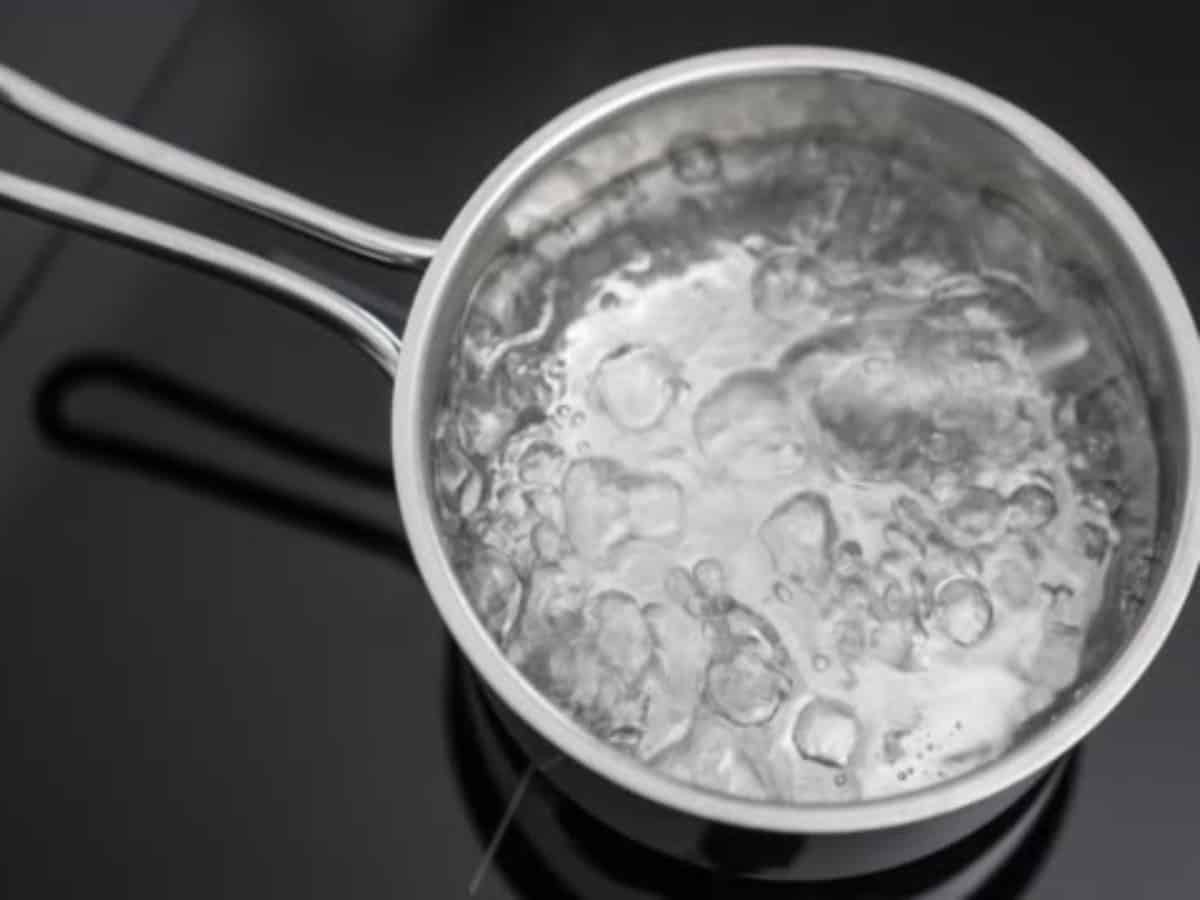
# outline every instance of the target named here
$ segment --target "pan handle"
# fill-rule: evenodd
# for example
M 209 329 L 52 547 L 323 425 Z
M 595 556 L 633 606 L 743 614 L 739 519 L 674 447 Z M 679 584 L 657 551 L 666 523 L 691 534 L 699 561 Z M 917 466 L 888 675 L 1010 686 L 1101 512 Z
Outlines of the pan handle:
M 0 64 L 0 102 L 62 135 L 180 185 L 268 219 L 327 243 L 393 267 L 422 270 L 435 255 L 438 242 L 393 232 L 327 208 L 156 139 L 100 115 L 53 92 L 11 68 Z
M 273 296 L 350 338 L 376 360 L 390 376 L 395 376 L 399 365 L 401 345 L 399 336 L 377 316 L 319 282 L 256 255 L 205 236 L 45 184 L 0 170 L 0 207 L 6 206 L 74 229 L 133 246 L 170 259 L 183 261 Z

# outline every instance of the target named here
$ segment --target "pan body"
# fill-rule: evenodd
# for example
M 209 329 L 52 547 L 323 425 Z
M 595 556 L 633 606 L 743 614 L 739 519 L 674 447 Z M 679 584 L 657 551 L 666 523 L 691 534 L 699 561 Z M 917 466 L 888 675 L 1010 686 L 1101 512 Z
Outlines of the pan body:
M 785 47 L 734 51 L 691 59 L 637 76 L 575 105 L 516 149 L 482 184 L 455 221 L 422 283 L 406 331 L 393 402 L 393 451 L 397 488 L 406 530 L 430 594 L 463 654 L 489 689 L 511 727 L 538 758 L 551 754 L 565 759 L 553 778 L 599 817 L 664 849 L 690 859 L 702 831 L 717 826 L 804 838 L 809 849 L 774 866 L 785 876 L 827 877 L 909 860 L 965 835 L 1004 808 L 1098 724 L 1132 686 L 1161 647 L 1190 589 L 1200 555 L 1196 434 L 1200 425 L 1200 345 L 1179 286 L 1146 229 L 1118 192 L 1084 157 L 1044 125 L 1006 102 L 949 76 L 890 58 L 823 48 Z M 1110 636 L 1102 660 L 1068 705 L 1001 757 L 961 777 L 906 794 L 858 803 L 796 806 L 748 801 L 704 791 L 662 776 L 583 731 L 527 683 L 488 636 L 458 584 L 436 512 L 431 439 L 467 306 L 480 285 L 502 268 L 508 278 L 533 277 L 574 241 L 594 239 L 620 224 L 630 205 L 645 201 L 630 176 L 701 140 L 720 146 L 768 145 L 823 128 L 862 133 L 878 143 L 913 141 L 936 164 L 1052 216 L 1084 252 L 1104 261 L 1115 285 L 1110 313 L 1132 348 L 1151 400 L 1163 487 L 1153 572 L 1136 623 L 1119 639 Z

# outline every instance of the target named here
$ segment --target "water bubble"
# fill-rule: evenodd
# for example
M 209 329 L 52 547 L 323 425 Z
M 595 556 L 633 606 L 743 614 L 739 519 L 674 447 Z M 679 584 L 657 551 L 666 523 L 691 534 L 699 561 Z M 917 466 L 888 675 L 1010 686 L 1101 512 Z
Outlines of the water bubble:
M 942 303 L 976 298 L 985 292 L 986 288 L 983 280 L 973 273 L 953 273 L 938 281 L 932 290 L 932 297 L 933 303 L 927 315 L 933 316 L 948 309 Z
M 480 277 L 473 290 L 468 303 L 472 316 L 485 325 L 486 330 L 500 338 L 513 336 L 529 329 L 534 323 L 540 305 L 521 281 L 521 266 L 517 258 L 509 253 L 497 257 Z
M 698 723 L 691 737 L 680 753 L 674 753 L 664 760 L 661 767 L 666 774 L 714 791 L 754 799 L 766 799 L 768 795 L 752 763 L 726 728 L 710 723 Z
M 1035 285 L 1041 282 L 1042 251 L 1029 215 L 1008 198 L 989 192 L 982 199 L 971 224 L 979 265 L 984 271 L 1014 277 L 1022 284 Z
M 586 580 L 555 565 L 546 565 L 534 569 L 530 575 L 524 626 L 526 632 L 542 632 L 543 637 L 553 635 L 562 640 L 572 639 L 582 631 L 584 623 L 583 613 L 589 585 Z
M 1029 567 L 1018 560 L 1009 558 L 999 561 L 994 568 L 996 573 L 991 582 L 992 593 L 1004 599 L 1013 608 L 1023 608 L 1029 606 L 1036 598 L 1033 575 Z
M 926 439 L 923 446 L 923 450 L 930 461 L 940 464 L 947 464 L 962 455 L 959 443 L 952 439 L 951 435 L 943 431 L 934 430 Z
M 905 622 L 893 620 L 881 623 L 871 630 L 868 644 L 870 654 L 886 664 L 898 668 L 904 668 L 908 663 L 911 655 L 913 640 L 911 631 Z
M 866 610 L 874 603 L 875 599 L 874 593 L 864 579 L 857 577 L 852 577 L 844 580 L 838 595 L 838 604 L 845 610 Z
M 864 568 L 862 545 L 856 540 L 846 540 L 838 544 L 835 554 L 834 569 L 837 575 L 846 578 L 856 575 L 862 572 Z
M 693 418 L 693 431 L 703 453 L 738 478 L 754 481 L 769 478 L 797 469 L 803 462 L 804 439 L 788 406 L 786 394 L 770 372 L 744 371 L 726 378 L 698 403 Z
M 472 469 L 463 483 L 458 496 L 458 514 L 464 517 L 469 517 L 478 509 L 482 499 L 484 486 L 483 479 L 478 473 Z
M 565 703 L 571 691 L 571 684 L 574 679 L 575 660 L 577 655 L 575 641 L 558 642 L 545 640 L 527 647 L 521 641 L 513 649 L 522 651 L 519 664 L 523 673 L 538 690 L 561 705 Z
M 769 666 L 755 654 L 742 652 L 727 660 L 717 661 L 709 666 L 706 678 L 706 695 L 717 713 L 738 726 L 763 725 L 773 717 L 790 690 L 790 685 L 786 677 Z
M 1109 539 L 1108 533 L 1101 527 L 1091 522 L 1084 522 L 1078 529 L 1078 541 L 1080 548 L 1087 559 L 1099 562 L 1103 559 L 1108 549 Z
M 629 520 L 629 503 L 624 486 L 625 470 L 618 462 L 606 459 L 586 459 L 572 463 L 566 473 L 563 483 L 564 513 L 568 535 L 573 545 L 587 556 L 596 557 L 604 555 L 615 545 L 632 536 L 632 526 Z
M 916 610 L 917 600 L 915 595 L 905 591 L 899 584 L 893 581 L 888 583 L 882 592 L 874 596 L 869 607 L 871 614 L 880 622 L 910 618 Z
M 1095 479 L 1087 482 L 1086 488 L 1081 498 L 1082 502 L 1103 515 L 1112 518 L 1117 515 L 1125 501 L 1125 492 L 1116 481 L 1104 479 Z
M 777 253 L 762 259 L 752 277 L 751 294 L 753 307 L 760 314 L 773 321 L 783 324 L 801 324 L 812 319 L 816 313 L 814 306 L 825 290 L 817 263 L 811 257 L 790 253 Z
M 439 496 L 449 504 L 457 498 L 464 483 L 473 470 L 471 463 L 458 447 L 456 441 L 439 433 L 434 460 L 434 474 Z
M 663 588 L 669 598 L 676 603 L 685 606 L 690 606 L 693 602 L 693 598 L 699 594 L 699 588 L 695 583 L 690 572 L 685 567 L 676 565 L 669 568 L 664 577 Z
M 718 596 L 726 592 L 725 571 L 720 561 L 714 558 L 708 557 L 698 561 L 693 568 L 693 576 L 701 591 L 710 596 Z
M 989 489 L 976 486 L 972 486 L 965 490 L 960 498 L 946 513 L 947 521 L 960 533 L 972 539 L 981 539 L 995 531 L 1000 524 L 1005 508 L 1005 500 L 997 493 Z
M 458 434 L 460 446 L 467 452 L 476 456 L 487 457 L 498 450 L 510 433 L 516 421 L 515 413 L 505 406 L 483 409 L 465 405 L 459 412 L 458 421 Z
M 766 254 L 770 249 L 772 244 L 764 235 L 756 233 L 752 233 L 741 238 L 740 243 L 748 252 L 756 256 L 761 256 Z
M 906 534 L 919 541 L 929 540 L 930 536 L 937 532 L 937 526 L 929 515 L 925 511 L 917 500 L 910 497 L 898 497 L 892 505 L 892 511 L 900 528 L 904 529 Z
M 606 291 L 600 295 L 597 302 L 600 310 L 610 310 L 620 307 L 624 301 L 622 297 L 618 294 L 612 291 Z
M 838 463 L 861 476 L 873 479 L 887 479 L 912 455 L 911 451 L 917 445 L 924 422 L 923 415 L 908 405 L 918 385 L 907 370 L 888 371 L 868 370 L 862 360 L 845 365 L 823 377 L 812 397 L 812 410 L 818 422 L 843 453 Z
M 1055 622 L 1070 628 L 1082 629 L 1087 623 L 1089 610 L 1086 598 L 1078 594 L 1071 586 L 1064 584 L 1052 585 L 1051 613 Z
M 939 296 L 936 288 L 934 302 L 927 314 L 940 323 L 948 323 L 952 327 L 980 332 L 1001 331 L 1014 336 L 1025 336 L 1045 322 L 1045 317 L 1035 300 L 1026 288 L 1008 278 L 989 277 L 985 282 L 973 276 L 968 276 L 966 281 L 959 282 L 959 290 Z
M 969 249 L 962 235 L 961 226 L 929 208 L 918 211 L 915 207 L 898 226 L 880 240 L 872 256 L 874 262 L 894 267 L 904 274 L 911 283 L 907 290 L 928 295 L 949 272 L 971 270 Z
M 897 729 L 893 729 L 886 732 L 883 736 L 882 744 L 883 758 L 889 764 L 895 764 L 906 755 L 905 739 L 909 736 L 909 732 Z
M 1020 530 L 1039 528 L 1053 520 L 1058 514 L 1057 502 L 1053 493 L 1043 486 L 1036 484 L 1026 484 L 1014 491 L 1008 498 L 1009 520 L 1011 526 Z
M 888 546 L 905 557 L 918 560 L 923 554 L 923 549 L 920 543 L 897 525 L 889 524 L 884 529 L 884 539 Z
M 1152 579 L 1162 552 L 1156 547 L 1154 542 L 1143 537 L 1136 537 L 1133 542 L 1126 545 L 1124 555 L 1123 577 L 1120 582 L 1119 593 L 1119 605 L 1124 615 L 1131 616 L 1138 614 L 1147 601 Z
M 897 550 L 889 548 L 884 550 L 880 553 L 876 563 L 876 570 L 885 577 L 891 580 L 899 582 L 906 580 L 912 572 L 915 560 L 911 557 Z
M 1081 467 L 1088 465 L 1089 463 L 1106 459 L 1118 444 L 1115 436 L 1106 433 L 1094 432 L 1083 433 L 1079 441 L 1083 451 L 1083 459 L 1081 463 Z
M 795 210 L 790 219 L 789 228 L 798 242 L 813 248 L 824 245 L 836 225 L 837 213 L 849 188 L 847 179 L 825 177 L 795 202 Z
M 538 440 L 530 443 L 521 454 L 518 463 L 518 470 L 521 480 L 529 483 L 550 484 L 557 484 L 561 478 L 565 455 L 561 447 L 551 442 Z
M 983 564 L 979 554 L 976 550 L 968 548 L 957 550 L 954 557 L 956 565 L 961 572 L 975 578 L 981 578 L 983 571 Z
M 498 552 L 489 548 L 476 553 L 461 575 L 461 582 L 481 621 L 495 640 L 502 646 L 506 643 L 520 615 L 523 598 L 523 586 L 515 570 L 508 560 Z
M 509 483 L 499 490 L 497 494 L 494 509 L 501 515 L 502 519 L 514 529 L 519 528 L 522 522 L 530 511 L 530 505 L 521 486 L 517 484 Z
M 834 778 L 834 784 L 840 787 L 846 785 L 847 781 L 847 777 L 845 773 L 838 773 Z
M 677 388 L 677 368 L 662 350 L 645 345 L 625 345 L 606 356 L 597 367 L 594 384 L 597 404 L 621 428 L 636 432 L 646 431 L 659 423 L 665 416 L 675 400 Z
M 719 631 L 723 633 L 719 641 L 727 652 L 749 652 L 776 668 L 783 669 L 790 667 L 790 658 L 777 630 L 765 617 L 744 605 L 734 603 L 723 611 L 723 619 L 718 622 Z
M 573 546 L 588 558 L 602 558 L 618 545 L 631 538 L 666 541 L 681 532 L 683 521 L 683 504 L 682 489 L 672 478 L 660 475 L 649 476 L 630 471 L 617 461 L 605 458 L 584 458 L 569 465 L 563 481 L 563 498 L 566 532 Z
M 654 267 L 656 257 L 654 252 L 644 248 L 638 252 L 633 253 L 629 258 L 624 267 L 625 272 L 635 275 L 639 275 L 651 273 Z
M 1072 684 L 1078 676 L 1084 637 L 1081 630 L 1055 625 L 1045 631 L 1029 665 L 1028 676 L 1032 682 L 1051 692 L 1062 690 Z
M 960 475 L 952 470 L 943 470 L 935 473 L 926 490 L 931 499 L 937 504 L 942 505 L 949 503 L 959 492 Z
M 782 604 L 791 605 L 795 600 L 793 592 L 783 582 L 776 582 L 773 587 L 772 594 L 774 600 Z
M 649 627 L 634 597 L 621 591 L 608 590 L 594 596 L 589 603 L 591 615 L 596 624 L 595 644 L 599 657 L 631 679 L 643 670 L 650 660 L 652 649 Z
M 839 658 L 847 662 L 855 661 L 862 657 L 867 647 L 866 631 L 862 622 L 857 617 L 840 620 L 835 628 L 834 639 Z
M 983 639 L 991 627 L 993 619 L 992 603 L 985 587 L 974 579 L 964 578 L 954 578 L 942 584 L 937 592 L 933 609 L 937 626 L 954 642 L 965 647 L 973 646 Z
M 881 181 L 877 165 L 873 159 L 867 170 L 859 169 L 847 183 L 841 195 L 836 214 L 836 227 L 824 251 L 840 259 L 859 261 L 879 239 L 878 232 L 889 231 L 904 210 L 903 199 L 892 195 Z
M 688 609 L 695 615 L 708 619 L 725 615 L 737 605 L 735 600 L 731 595 L 724 593 L 711 594 L 701 590 L 692 597 Z
M 686 738 L 692 725 L 698 696 L 693 696 L 692 692 L 679 690 L 679 680 L 665 676 L 652 668 L 643 688 L 642 695 L 645 701 L 644 729 L 637 747 L 637 756 L 647 761 L 656 759 L 671 748 L 679 746 Z
M 958 547 L 945 538 L 937 537 L 929 542 L 926 556 L 919 570 L 925 577 L 923 588 L 952 576 L 962 574 L 958 561 L 960 552 Z
M 844 704 L 831 699 L 815 698 L 802 709 L 793 727 L 792 740 L 797 750 L 805 759 L 836 768 L 845 768 L 854 754 L 859 738 L 860 726 L 852 710 Z
M 608 711 L 607 720 L 597 728 L 597 733 L 610 744 L 630 754 L 638 754 L 645 730 L 645 718 L 646 704 L 627 696 L 621 698 L 616 708 Z
M 991 319 L 1011 335 L 1018 336 L 1026 335 L 1046 323 L 1046 318 L 1035 298 L 1025 286 L 1007 279 L 1001 280 L 993 278 L 988 280 L 982 308 Z
M 688 612 L 683 605 L 672 603 L 657 603 L 646 606 L 644 613 L 656 643 L 663 651 L 661 658 L 669 676 L 684 676 L 684 681 L 689 672 L 698 676 L 708 661 L 710 646 L 700 621 Z
M 553 523 L 561 530 L 563 526 L 563 513 L 561 499 L 557 491 L 549 487 L 538 487 L 527 490 L 526 495 L 532 509 L 539 517 Z
M 789 499 L 775 509 L 759 528 L 759 536 L 769 553 L 776 568 L 781 574 L 814 584 L 821 584 L 826 580 L 832 565 L 832 551 L 837 539 L 837 528 L 829 502 L 825 495 L 815 491 L 802 491 Z
M 715 144 L 704 136 L 691 136 L 677 141 L 668 151 L 668 159 L 677 178 L 685 184 L 696 184 L 712 181 L 720 177 L 722 168 L 720 154 Z
M 619 221 L 628 221 L 635 218 L 638 212 L 651 198 L 647 188 L 647 179 L 644 173 L 628 170 L 608 180 L 603 191 L 597 192 L 599 202 L 606 206 L 609 213 Z
M 672 539 L 682 531 L 684 516 L 682 489 L 674 479 L 664 475 L 638 476 L 628 482 L 626 490 L 629 501 L 630 519 L 634 535 L 642 539 L 665 541 Z
M 815 653 L 812 658 L 812 665 L 815 671 L 820 672 L 826 671 L 829 667 L 831 663 L 830 659 L 826 655 L 819 653 Z
M 1132 379 L 1115 377 L 1107 379 L 1094 388 L 1079 396 L 1075 405 L 1076 417 L 1088 443 L 1084 448 L 1092 466 L 1109 471 L 1119 471 L 1121 467 L 1122 437 L 1139 434 L 1144 427 L 1145 414 Z
M 541 560 L 552 563 L 560 560 L 566 551 L 564 538 L 555 524 L 549 521 L 541 521 L 534 528 L 531 535 L 531 540 L 535 551 Z
M 525 670 L 534 682 L 543 685 L 546 692 L 584 727 L 599 737 L 630 752 L 635 751 L 644 729 L 646 706 L 634 679 L 637 670 L 625 671 L 601 651 L 596 635 L 570 644 L 551 646 L 549 653 L 549 663 L 540 672 Z

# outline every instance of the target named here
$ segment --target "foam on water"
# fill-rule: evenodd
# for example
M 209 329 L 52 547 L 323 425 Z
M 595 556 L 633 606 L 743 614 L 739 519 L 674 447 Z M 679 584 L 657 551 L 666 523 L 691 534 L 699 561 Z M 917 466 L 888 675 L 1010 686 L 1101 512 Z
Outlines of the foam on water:
M 435 463 L 441 513 L 465 590 L 492 636 L 531 682 L 593 734 L 677 778 L 747 797 L 791 802 L 844 801 L 911 790 L 968 771 L 1005 751 L 1022 725 L 1077 679 L 1086 632 L 1104 597 L 1105 576 L 1121 541 L 1115 510 L 1131 496 L 1095 463 L 1115 453 L 1102 426 L 1129 419 L 1137 397 L 1119 372 L 1086 395 L 1051 391 L 1051 376 L 1095 352 L 1094 335 L 1064 319 L 1047 287 L 1046 253 L 1013 216 L 989 207 L 959 230 L 934 213 L 940 200 L 834 179 L 789 211 L 785 241 L 777 230 L 710 239 L 683 264 L 663 265 L 640 238 L 633 260 L 604 273 L 553 316 L 502 273 L 492 275 L 465 326 L 461 369 L 439 418 Z M 722 157 L 703 141 L 674 153 L 669 163 L 679 182 L 699 190 L 724 176 Z

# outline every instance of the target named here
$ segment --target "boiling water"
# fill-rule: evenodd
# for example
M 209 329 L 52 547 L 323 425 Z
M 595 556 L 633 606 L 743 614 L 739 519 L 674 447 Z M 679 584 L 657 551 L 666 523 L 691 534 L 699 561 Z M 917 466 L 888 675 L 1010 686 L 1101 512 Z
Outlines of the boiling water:
M 724 793 L 785 802 L 845 801 L 914 789 L 980 766 L 1009 747 L 1019 729 L 1077 680 L 1089 627 L 1105 599 L 1106 576 L 1123 538 L 1121 507 L 1149 516 L 1154 481 L 1140 398 L 1118 355 L 1086 321 L 1079 277 L 1070 283 L 1027 219 L 910 171 L 867 182 L 818 177 L 790 203 L 718 230 L 684 249 L 657 243 L 649 226 L 636 241 L 617 236 L 609 268 L 568 285 L 551 277 L 535 288 L 484 282 L 470 310 L 436 437 L 435 470 L 442 519 L 462 583 L 486 628 L 527 679 L 591 733 L 668 774 Z M 710 152 L 672 158 L 673 175 L 685 186 L 710 176 L 721 160 Z M 1123 475 L 1133 464 L 1144 470 L 1138 487 Z M 1117 447 L 1112 427 L 1133 435 Z

